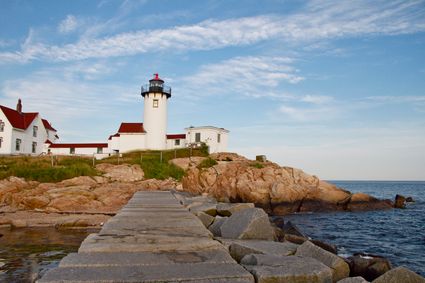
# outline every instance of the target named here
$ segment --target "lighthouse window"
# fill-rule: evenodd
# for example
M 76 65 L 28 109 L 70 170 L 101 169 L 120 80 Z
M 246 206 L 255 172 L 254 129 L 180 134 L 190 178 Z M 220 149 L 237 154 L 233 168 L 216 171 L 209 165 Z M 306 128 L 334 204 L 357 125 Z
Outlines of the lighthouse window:
M 0 120 L 0 132 L 3 132 L 4 131 L 4 127 L 5 123 L 4 122 Z
M 217 134 L 217 143 L 220 143 L 221 141 L 221 134 Z
M 33 137 L 37 137 L 38 126 L 37 128 L 37 126 L 33 126 Z
M 153 102 L 153 106 L 154 108 L 158 108 L 159 100 L 158 99 L 154 99 Z
M 195 133 L 195 142 L 200 142 L 201 140 L 201 133 Z
M 175 146 L 179 146 L 180 144 L 180 139 L 176 139 L 174 143 L 175 143 Z
M 0 136 L 0 148 L 1 148 L 3 140 L 2 136 L 1 138 Z

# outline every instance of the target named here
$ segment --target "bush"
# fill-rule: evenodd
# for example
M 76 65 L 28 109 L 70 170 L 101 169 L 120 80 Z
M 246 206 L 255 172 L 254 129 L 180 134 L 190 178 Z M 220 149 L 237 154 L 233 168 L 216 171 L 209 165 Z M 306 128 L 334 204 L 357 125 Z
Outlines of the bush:
M 141 168 L 143 169 L 145 176 L 145 178 L 149 179 L 153 178 L 162 180 L 166 179 L 170 177 L 175 179 L 179 181 L 182 179 L 185 173 L 184 170 L 178 167 L 173 164 L 166 163 L 158 161 L 151 161 L 143 160 L 141 164 Z
M 255 163 L 251 163 L 250 166 L 258 169 L 264 168 L 264 165 L 258 162 L 253 162 Z
M 218 164 L 217 161 L 209 157 L 208 158 L 203 160 L 197 167 L 199 169 L 205 168 L 209 168 L 213 166 Z

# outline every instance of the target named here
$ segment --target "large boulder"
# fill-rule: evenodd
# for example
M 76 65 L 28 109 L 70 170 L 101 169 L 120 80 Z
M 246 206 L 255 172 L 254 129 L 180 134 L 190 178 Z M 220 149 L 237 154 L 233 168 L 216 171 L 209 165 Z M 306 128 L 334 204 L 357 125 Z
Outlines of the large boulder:
M 313 283 L 317 282 L 324 283 L 332 283 L 332 273 L 330 268 L 316 260 L 312 258 L 307 258 L 295 256 L 286 256 L 266 255 L 254 254 L 245 256 L 241 261 L 244 267 L 254 275 L 256 282 L 263 283 L 271 282 L 294 283 Z
M 298 245 L 288 242 L 280 242 L 252 240 L 236 240 L 230 244 L 229 249 L 231 255 L 235 260 L 239 262 L 244 256 L 251 254 L 263 254 L 283 256 L 293 255 L 296 252 Z
M 221 237 L 221 226 L 227 221 L 228 217 L 222 217 L 217 215 L 214 219 L 213 223 L 208 227 L 208 228 L 212 234 L 216 237 Z
M 243 210 L 249 208 L 253 208 L 255 207 L 253 203 L 218 203 L 217 206 L 217 213 L 222 216 L 230 216 L 234 213 L 238 211 Z
M 103 176 L 108 178 L 112 181 L 126 182 L 130 182 L 141 181 L 144 177 L 144 173 L 140 166 L 136 165 L 131 165 L 125 164 L 119 165 L 115 165 L 107 163 L 97 164 L 96 167 L 97 170 L 103 173 Z
M 222 237 L 226 238 L 237 239 L 251 239 L 274 240 L 274 231 L 270 223 L 268 216 L 262 209 L 256 208 L 250 208 L 248 209 L 242 210 L 234 213 L 220 228 Z
M 347 258 L 350 268 L 350 276 L 361 276 L 370 282 L 388 271 L 392 268 L 391 264 L 386 258 L 375 255 L 365 254 L 356 254 Z
M 425 283 L 425 278 L 408 269 L 404 267 L 397 267 L 387 272 L 379 277 L 373 281 L 371 282 L 374 283 L 401 283 L 399 282 L 408 283 Z
M 315 245 L 308 240 L 301 245 L 297 248 L 296 255 L 306 257 L 311 257 L 321 262 L 332 269 L 333 277 L 333 281 L 336 282 L 349 276 L 350 272 L 349 266 L 342 258 Z
M 406 198 L 403 196 L 398 194 L 395 196 L 395 200 L 394 207 L 397 208 L 402 209 L 406 208 Z
M 315 176 L 307 174 L 301 170 L 289 167 L 283 167 L 271 162 L 263 162 L 260 167 L 257 162 L 241 158 L 237 160 L 236 156 L 232 157 L 210 156 L 219 160 L 217 164 L 209 168 L 200 169 L 195 166 L 185 166 L 186 174 L 181 181 L 184 190 L 194 194 L 206 193 L 223 202 L 236 202 L 253 203 L 257 206 L 265 209 L 275 215 L 283 215 L 294 212 L 313 211 L 348 210 L 352 197 L 351 193 L 327 182 L 321 180 Z M 369 202 L 356 202 L 356 196 L 350 209 L 375 209 L 390 208 L 392 204 L 371 198 Z M 183 159 L 178 161 L 183 164 Z
M 213 222 L 215 218 L 212 216 L 203 212 L 198 212 L 197 215 L 198 219 L 202 222 L 205 227 L 208 228 Z

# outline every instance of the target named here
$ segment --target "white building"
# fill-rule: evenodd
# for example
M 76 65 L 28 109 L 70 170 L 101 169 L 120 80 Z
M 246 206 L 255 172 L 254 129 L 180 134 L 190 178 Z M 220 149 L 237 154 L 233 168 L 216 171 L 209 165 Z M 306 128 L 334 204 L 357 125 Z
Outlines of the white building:
M 202 142 L 208 145 L 211 153 L 216 152 L 222 152 L 227 150 L 228 135 L 229 131 L 225 129 L 211 126 L 197 127 L 190 127 L 185 129 L 186 133 L 182 134 L 167 134 L 167 117 L 168 101 L 171 97 L 171 88 L 165 85 L 163 80 L 159 78 L 158 74 L 155 74 L 154 78 L 149 81 L 149 85 L 142 86 L 141 93 L 144 99 L 144 123 L 132 123 L 122 122 L 116 134 L 110 136 L 108 142 L 108 147 L 111 151 L 116 153 L 137 150 L 161 150 L 181 148 L 192 146 L 200 146 Z
M 226 151 L 229 131 L 224 129 L 211 126 L 197 127 L 190 127 L 185 129 L 185 133 L 177 134 L 167 134 L 167 117 L 168 101 L 171 97 L 171 88 L 165 85 L 163 80 L 159 78 L 158 73 L 150 80 L 148 85 L 141 87 L 141 94 L 144 100 L 144 122 L 123 122 L 115 134 L 109 136 L 107 143 L 55 143 L 58 137 L 55 130 L 47 120 L 41 119 L 37 113 L 22 113 L 18 108 L 16 111 L 2 106 L 1 122 L 4 120 L 3 135 L 0 139 L 0 153 L 13 154 L 34 153 L 32 154 L 49 153 L 60 155 L 94 155 L 99 158 L 113 154 L 139 150 L 163 150 L 190 147 L 199 147 L 203 142 L 209 146 L 210 153 Z
M 47 151 L 50 144 L 55 142 L 58 139 L 57 132 L 46 119 L 42 119 L 39 113 L 35 112 L 28 113 L 22 112 L 22 103 L 19 98 L 16 110 L 0 105 L 0 154 L 23 154 L 38 155 Z

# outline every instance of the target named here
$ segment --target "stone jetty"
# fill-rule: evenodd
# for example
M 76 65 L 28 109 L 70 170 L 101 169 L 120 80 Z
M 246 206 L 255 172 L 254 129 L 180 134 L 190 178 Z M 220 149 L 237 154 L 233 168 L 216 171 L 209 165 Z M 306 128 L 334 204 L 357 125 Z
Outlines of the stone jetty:
M 231 257 L 227 249 L 221 244 L 213 239 L 211 234 L 197 217 L 182 206 L 172 193 L 167 191 L 157 192 L 140 191 L 136 193 L 123 209 L 105 224 L 99 233 L 89 235 L 80 246 L 78 253 L 71 254 L 62 259 L 58 267 L 47 272 L 38 282 L 42 283 L 65 282 L 234 282 L 254 282 L 254 277 Z

